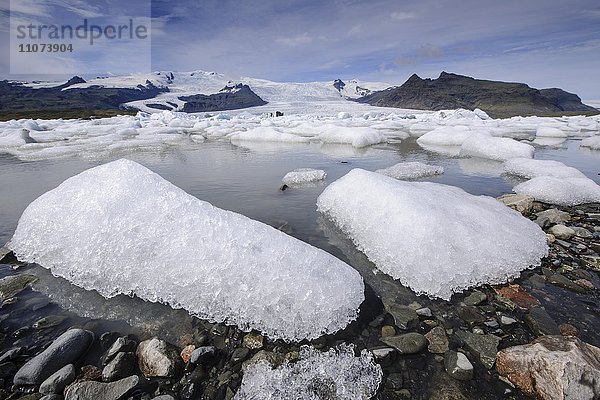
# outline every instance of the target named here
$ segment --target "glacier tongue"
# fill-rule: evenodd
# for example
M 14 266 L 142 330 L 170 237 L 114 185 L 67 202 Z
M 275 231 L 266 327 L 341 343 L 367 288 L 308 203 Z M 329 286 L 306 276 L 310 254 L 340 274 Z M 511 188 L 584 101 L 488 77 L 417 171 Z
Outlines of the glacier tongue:
M 20 260 L 39 264 L 76 285 L 108 297 L 120 294 L 135 295 L 145 300 L 165 303 L 175 308 L 183 308 L 193 315 L 213 321 L 239 325 L 242 330 L 256 329 L 273 338 L 294 341 L 314 338 L 340 330 L 357 317 L 357 310 L 364 298 L 364 284 L 358 272 L 331 255 L 285 234 L 269 226 L 236 213 L 219 209 L 186 193 L 143 166 L 128 160 L 119 160 L 90 169 L 69 179 L 32 202 L 24 212 L 9 246 Z
M 358 169 L 354 169 L 327 187 L 317 200 L 318 209 L 349 237 L 360 250 L 380 269 L 417 293 L 447 299 L 454 293 L 475 285 L 503 283 L 531 265 L 539 265 L 540 259 L 547 254 L 546 235 L 537 225 L 494 199 L 486 196 L 475 196 L 455 187 L 433 183 L 400 181 L 379 174 Z
M 367 350 L 363 350 L 359 357 L 355 357 L 353 346 L 343 344 L 324 353 L 304 345 L 300 350 L 300 360 L 293 364 L 286 364 L 273 370 L 265 360 L 249 366 L 244 375 L 241 387 L 233 400 L 269 399 L 274 400 L 304 400 L 327 399 L 350 400 L 368 400 L 374 396 L 382 379 L 382 368 L 373 361 L 373 357 Z

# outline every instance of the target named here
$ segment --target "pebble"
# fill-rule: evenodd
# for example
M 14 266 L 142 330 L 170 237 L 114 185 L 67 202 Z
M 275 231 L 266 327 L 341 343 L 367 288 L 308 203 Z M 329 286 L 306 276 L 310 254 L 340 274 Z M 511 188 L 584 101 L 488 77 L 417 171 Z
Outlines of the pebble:
M 549 277 L 548 281 L 551 283 L 563 288 L 579 293 L 585 293 L 586 289 L 567 278 L 561 274 L 555 273 Z
M 465 344 L 467 350 L 472 354 L 477 357 L 480 361 L 487 369 L 491 369 L 493 367 L 496 357 L 498 345 L 501 339 L 495 335 L 489 334 L 475 334 L 464 331 L 457 331 L 456 334 Z
M 586 279 L 578 279 L 574 281 L 574 283 L 581 287 L 582 287 L 587 290 L 591 290 L 595 288 L 594 284 L 588 280 Z
M 176 348 L 164 341 L 157 338 L 153 338 L 142 342 L 138 346 L 136 353 L 139 367 L 145 377 L 173 377 L 182 367 L 182 360 Z
M 574 231 L 576 236 L 583 238 L 592 238 L 593 236 L 593 234 L 588 230 L 584 228 L 580 227 L 571 227 Z
M 560 333 L 558 327 L 556 323 L 548 313 L 542 308 L 538 307 L 534 307 L 528 312 L 524 318 L 525 322 L 536 336 L 545 335 L 557 335 Z
M 203 346 L 194 350 L 191 355 L 189 362 L 193 364 L 201 364 L 210 359 L 216 354 L 216 348 L 212 346 Z
M 428 345 L 428 341 L 424 335 L 414 332 L 399 335 L 380 339 L 382 342 L 392 347 L 397 350 L 401 354 L 413 354 L 417 353 L 421 351 Z
M 121 337 L 117 338 L 107 351 L 103 357 L 103 365 L 105 365 L 112 360 L 113 357 L 120 352 L 134 352 L 136 349 L 136 345 L 137 345 L 135 341 L 126 336 Z
M 427 333 L 425 334 L 425 338 L 429 341 L 428 348 L 429 352 L 436 354 L 443 354 L 448 351 L 449 347 L 449 342 L 444 328 L 439 326 L 433 328 Z
M 244 336 L 242 345 L 247 348 L 250 349 L 255 350 L 262 349 L 264 345 L 264 337 L 261 335 L 257 333 L 249 333 Z
M 105 382 L 109 382 L 121 379 L 130 376 L 133 372 L 135 368 L 136 362 L 136 358 L 134 353 L 130 352 L 120 352 L 103 368 L 102 375 L 102 380 Z
M 388 303 L 384 305 L 386 310 L 394 319 L 395 325 L 401 329 L 406 330 L 415 327 L 418 322 L 418 316 L 415 310 L 407 306 L 404 306 L 393 303 Z
M 73 364 L 82 356 L 87 352 L 94 340 L 94 336 L 91 332 L 80 329 L 70 329 L 57 338 L 47 349 L 27 362 L 16 374 L 13 380 L 15 385 L 35 385 L 40 384 L 58 370 L 69 364 Z
M 249 353 L 249 349 L 247 348 L 236 348 L 233 353 L 231 357 L 231 360 L 235 363 L 242 361 L 246 359 Z
M 560 224 L 556 225 L 555 225 L 549 229 L 549 232 L 554 235 L 556 239 L 567 240 L 569 240 L 571 237 L 575 235 L 575 231 L 572 229 L 566 226 Z
M 394 336 L 396 335 L 396 331 L 394 327 L 390 325 L 384 325 L 381 329 L 381 337 L 387 337 Z
M 8 299 L 12 298 L 22 291 L 27 287 L 33 282 L 37 280 L 36 276 L 21 274 L 23 275 L 10 276 L 0 279 L 0 302 L 4 302 Z
M 119 400 L 139 383 L 139 377 L 134 375 L 115 382 L 108 383 L 104 383 L 93 381 L 82 382 L 74 384 L 68 388 L 65 394 L 65 400 Z
M 59 370 L 46 379 L 40 386 L 38 391 L 43 394 L 58 394 L 62 393 L 66 386 L 73 382 L 76 377 L 76 372 L 75 368 L 73 364 L 69 364 Z
M 500 322 L 502 325 L 509 326 L 514 324 L 518 321 L 514 319 L 506 316 L 501 316 Z
M 376 359 L 381 360 L 389 356 L 395 352 L 394 348 L 388 347 L 383 347 L 385 348 L 372 349 L 371 351 L 373 355 Z
M 60 325 L 60 324 L 66 320 L 66 317 L 62 316 L 54 315 L 49 315 L 51 316 L 44 317 L 35 322 L 32 326 L 34 329 L 41 330 L 46 329 Z
M 191 357 L 191 355 L 196 348 L 195 345 L 194 345 L 191 344 L 184 347 L 181 352 L 180 355 L 184 363 L 188 363 Z
M 474 375 L 474 370 L 473 366 L 466 356 L 463 353 L 450 350 L 445 354 L 444 361 L 444 366 L 446 371 L 449 375 L 455 379 L 460 380 L 466 381 L 472 379 Z
M 468 306 L 475 306 L 480 304 L 486 300 L 487 298 L 486 294 L 480 291 L 476 290 L 475 289 L 472 293 L 463 300 L 463 303 Z
M 571 215 L 567 212 L 561 211 L 555 208 L 554 208 L 536 213 L 537 218 L 547 218 L 551 224 L 558 224 L 563 222 L 567 222 L 571 220 Z
M 433 316 L 431 309 L 427 307 L 423 308 L 420 308 L 416 310 L 417 315 L 420 316 L 425 317 L 429 317 L 429 318 Z

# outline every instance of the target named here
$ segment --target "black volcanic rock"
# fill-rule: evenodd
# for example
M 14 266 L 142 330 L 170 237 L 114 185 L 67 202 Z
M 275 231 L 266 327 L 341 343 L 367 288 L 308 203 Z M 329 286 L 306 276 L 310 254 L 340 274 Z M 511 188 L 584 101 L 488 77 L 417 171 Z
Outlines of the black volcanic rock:
M 185 102 L 182 111 L 190 113 L 199 112 L 224 111 L 264 105 L 267 103 L 252 91 L 248 85 L 238 84 L 236 85 L 227 85 L 217 93 L 209 95 L 200 94 L 196 95 L 179 97 L 179 99 Z
M 96 85 L 83 88 L 72 88 L 71 86 L 78 83 L 86 83 L 82 78 L 74 77 L 64 84 L 55 87 L 43 88 L 32 88 L 16 82 L 6 81 L 0 81 L 0 112 L 29 111 L 75 110 L 80 109 L 111 110 L 117 110 L 121 108 L 122 104 L 133 101 L 153 98 L 163 92 L 169 92 L 168 88 L 157 87 L 147 80 L 146 85 L 139 85 L 135 88 L 107 88 Z
M 530 115 L 555 115 L 564 112 L 598 113 L 598 110 L 583 104 L 578 96 L 559 89 L 549 89 L 539 90 L 522 83 L 511 83 L 477 79 L 450 73 L 442 72 L 438 79 L 423 79 L 414 74 L 401 86 L 379 91 L 360 98 L 359 102 L 377 106 L 430 110 L 438 110 L 462 108 L 472 110 L 479 108 L 496 118 L 501 118 L 519 115 L 525 116 Z
M 334 88 L 339 91 L 343 90 L 346 84 L 340 79 L 336 79 L 333 84 Z

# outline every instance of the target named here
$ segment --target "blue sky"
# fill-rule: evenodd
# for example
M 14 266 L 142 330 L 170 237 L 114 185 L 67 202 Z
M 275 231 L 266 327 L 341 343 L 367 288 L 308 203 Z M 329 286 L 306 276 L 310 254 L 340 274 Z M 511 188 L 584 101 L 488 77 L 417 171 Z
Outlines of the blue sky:
M 585 99 L 600 99 L 600 2 L 584 0 L 556 1 L 547 0 L 493 1 L 453 1 L 437 0 L 403 1 L 373 0 L 302 1 L 290 0 L 237 1 L 221 0 L 152 0 L 152 70 L 212 70 L 239 76 L 249 76 L 281 81 L 303 81 L 359 78 L 401 84 L 414 72 L 423 77 L 437 77 L 442 70 L 489 79 L 526 82 L 535 88 L 560 87 L 578 94 Z M 12 0 L 25 4 L 52 4 L 79 15 L 94 14 L 126 15 L 149 4 L 138 0 L 91 2 L 80 0 Z M 126 52 L 112 57 L 120 72 L 137 69 L 136 57 Z M 100 55 L 87 52 L 79 61 L 90 66 Z M 8 52 L 8 31 L 2 28 L 2 46 Z M 7 61 L 0 61 L 0 74 L 8 76 Z M 8 0 L 0 0 L 0 9 L 6 9 Z M 62 14 L 56 10 L 51 17 L 59 20 Z

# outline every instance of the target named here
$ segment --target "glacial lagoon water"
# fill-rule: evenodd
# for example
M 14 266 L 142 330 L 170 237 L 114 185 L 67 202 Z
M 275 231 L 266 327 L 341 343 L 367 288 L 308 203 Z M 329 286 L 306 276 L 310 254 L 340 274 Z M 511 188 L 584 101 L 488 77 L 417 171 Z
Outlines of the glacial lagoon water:
M 275 227 L 303 241 L 327 251 L 358 269 L 366 281 L 382 299 L 395 298 L 418 299 L 409 290 L 374 270 L 373 265 L 316 212 L 316 199 L 327 185 L 356 167 L 372 171 L 405 161 L 419 161 L 444 167 L 445 174 L 421 179 L 460 187 L 470 193 L 496 197 L 509 192 L 520 179 L 502 174 L 502 163 L 474 158 L 454 158 L 423 150 L 413 138 L 400 142 L 357 149 L 347 145 L 250 143 L 245 147 L 219 141 L 165 148 L 157 152 L 132 152 L 90 161 L 82 158 L 24 161 L 8 155 L 0 155 L 0 194 L 2 201 L 0 212 L 0 243 L 9 241 L 21 214 L 30 202 L 71 176 L 89 168 L 123 156 L 144 165 L 187 192 L 220 208 L 237 212 Z M 129 330 L 143 336 L 158 334 L 173 341 L 193 327 L 193 322 L 186 312 L 124 296 L 106 300 L 94 292 L 87 292 L 53 276 L 42 267 L 28 266 L 25 271 L 39 277 L 32 300 L 43 302 L 44 297 L 71 313 L 73 318 L 96 318 L 109 325 L 117 324 L 120 331 Z M 557 160 L 574 167 L 600 184 L 600 152 L 579 147 L 579 140 L 568 140 L 560 147 L 536 147 L 535 158 Z M 281 179 L 290 170 L 307 167 L 325 170 L 328 175 L 324 182 L 280 191 Z M 0 277 L 14 273 L 3 264 L 0 268 Z

